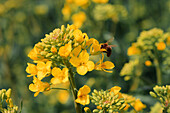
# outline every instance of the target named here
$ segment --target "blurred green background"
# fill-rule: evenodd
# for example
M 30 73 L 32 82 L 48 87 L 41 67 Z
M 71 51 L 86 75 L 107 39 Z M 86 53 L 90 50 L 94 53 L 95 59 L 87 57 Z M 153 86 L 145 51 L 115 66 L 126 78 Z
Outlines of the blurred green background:
M 21 99 L 23 102 L 23 113 L 75 113 L 72 96 L 66 100 L 59 100 L 64 97 L 60 97 L 59 92 L 55 91 L 49 94 L 41 94 L 34 98 L 32 92 L 28 90 L 28 85 L 32 82 L 32 78 L 26 78 L 27 73 L 25 71 L 27 63 L 31 61 L 27 56 L 29 52 L 37 42 L 47 34 L 56 28 L 60 27 L 62 25 L 73 24 L 71 17 L 68 19 L 63 19 L 62 9 L 64 6 L 65 0 L 0 0 L 0 89 L 4 89 L 12 88 L 12 94 L 15 104 L 20 106 Z M 112 55 L 106 59 L 115 63 L 114 73 L 110 74 L 103 72 L 93 71 L 83 76 L 76 76 L 76 79 L 78 87 L 88 84 L 93 89 L 108 89 L 116 85 L 122 87 L 121 92 L 131 94 L 141 99 L 142 102 L 147 105 L 147 107 L 144 112 L 150 111 L 150 107 L 157 101 L 150 96 L 149 97 L 149 92 L 156 83 L 155 68 L 153 67 L 145 67 L 142 75 L 140 79 L 141 81 L 139 87 L 134 91 L 129 91 L 133 80 L 124 81 L 123 77 L 120 77 L 120 72 L 123 66 L 130 59 L 127 55 L 127 49 L 131 44 L 131 43 L 136 41 L 141 31 L 150 29 L 155 27 L 160 28 L 166 32 L 170 32 L 170 0 L 109 0 L 109 4 L 115 5 L 124 7 L 120 10 L 116 10 L 122 14 L 115 19 L 106 18 L 101 19 L 102 16 L 98 19 L 92 15 L 97 15 L 94 9 L 95 5 L 91 4 L 87 9 L 76 9 L 75 12 L 80 10 L 86 12 L 86 21 L 80 29 L 88 34 L 89 37 L 98 39 L 100 43 L 105 42 L 114 36 L 115 40 L 110 43 L 118 46 L 112 49 Z M 165 73 L 163 75 L 163 85 L 170 84 L 169 78 L 170 80 L 169 74 Z M 64 98 L 69 97 L 66 94 Z M 70 14 L 73 15 L 74 11 Z

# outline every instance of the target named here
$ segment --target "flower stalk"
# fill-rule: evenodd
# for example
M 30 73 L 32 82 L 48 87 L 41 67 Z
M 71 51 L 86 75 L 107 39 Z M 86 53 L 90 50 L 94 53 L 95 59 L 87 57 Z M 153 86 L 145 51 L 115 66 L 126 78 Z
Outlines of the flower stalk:
M 77 93 L 76 88 L 77 90 L 76 86 L 73 72 L 71 68 L 69 68 L 70 66 L 69 62 L 68 64 L 67 62 L 66 65 L 69 69 L 69 81 L 71 86 L 71 91 L 73 96 L 75 108 L 76 109 L 76 113 L 82 113 L 80 104 L 75 102 L 75 101 L 77 98 Z
M 157 84 L 160 85 L 162 84 L 162 77 L 161 73 L 160 66 L 159 62 L 157 58 L 155 58 L 154 61 L 155 66 L 156 70 L 157 80 Z

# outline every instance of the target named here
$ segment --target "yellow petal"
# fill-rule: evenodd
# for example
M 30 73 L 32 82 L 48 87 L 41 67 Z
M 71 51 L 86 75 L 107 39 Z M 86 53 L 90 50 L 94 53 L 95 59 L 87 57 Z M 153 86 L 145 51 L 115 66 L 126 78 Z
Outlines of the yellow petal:
M 81 66 L 77 67 L 77 73 L 81 75 L 85 75 L 87 73 L 88 69 L 86 66 Z
M 83 104 L 81 105 L 86 105 L 90 103 L 89 95 L 85 95 L 87 96 L 78 97 L 75 101 L 78 103 Z
M 37 78 L 40 80 L 42 80 L 46 75 L 45 71 L 43 69 L 42 71 L 38 71 L 37 74 Z
M 94 68 L 94 62 L 90 61 L 88 61 L 86 65 L 87 65 L 88 71 L 92 71 Z
M 106 67 L 103 68 L 108 69 L 113 69 L 115 66 L 112 62 L 108 61 L 107 61 L 102 64 Z
M 36 92 L 34 95 L 34 97 L 39 96 L 37 95 L 41 92 Z
M 34 84 L 30 84 L 29 86 L 29 90 L 33 92 L 39 91 L 38 90 L 37 88 Z
M 91 90 L 90 87 L 89 87 L 86 85 L 84 85 L 84 86 L 80 88 L 78 92 L 78 96 L 87 95 L 89 93 L 90 93 Z
M 72 52 L 72 53 L 76 58 L 78 56 L 81 50 L 81 45 L 79 45 L 79 46 L 75 48 Z
M 60 47 L 59 50 L 59 55 L 63 57 L 68 57 L 70 55 L 72 48 L 71 44 L 65 44 L 65 46 Z
M 28 63 L 27 62 L 28 65 L 26 69 L 26 72 L 32 75 L 36 75 L 37 73 L 37 68 L 34 64 Z
M 54 76 L 58 76 L 62 74 L 62 72 L 60 68 L 54 67 L 52 70 L 52 75 Z
M 117 86 L 115 86 L 110 89 L 111 91 L 109 92 L 114 92 L 116 95 L 121 89 L 121 87 Z
M 46 68 L 47 70 L 51 70 L 51 66 L 52 62 L 51 61 L 47 61 L 46 64 Z
M 80 59 L 74 56 L 68 61 L 75 67 L 78 67 L 80 64 Z
M 75 30 L 74 30 L 73 34 L 74 36 L 76 41 L 81 42 L 85 39 L 83 39 L 83 35 L 81 31 L 82 30 L 77 29 Z
M 38 61 L 37 64 L 37 69 L 39 70 L 43 70 L 45 67 L 45 63 L 41 61 Z
M 84 50 L 80 53 L 79 58 L 80 58 L 82 63 L 87 63 L 89 59 L 89 55 L 86 50 Z
M 51 83 L 54 84 L 58 84 L 62 82 L 56 77 L 55 77 L 51 79 Z

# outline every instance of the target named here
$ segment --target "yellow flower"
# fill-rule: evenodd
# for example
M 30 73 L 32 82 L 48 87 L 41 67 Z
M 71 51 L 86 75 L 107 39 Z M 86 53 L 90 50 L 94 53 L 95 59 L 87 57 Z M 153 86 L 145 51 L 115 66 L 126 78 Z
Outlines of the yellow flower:
M 51 51 L 52 53 L 56 53 L 57 51 L 58 50 L 54 47 L 51 47 Z
M 84 85 L 84 86 L 80 88 L 77 95 L 77 99 L 75 100 L 78 104 L 79 103 L 83 105 L 86 105 L 90 103 L 90 101 L 88 93 L 90 93 L 91 89 L 86 85 Z
M 77 6 L 82 6 L 80 7 L 86 6 L 89 0 L 74 0 L 74 1 Z
M 73 24 L 79 28 L 80 28 L 85 21 L 86 19 L 86 14 L 84 12 L 81 12 L 74 14 L 72 17 Z M 80 1 L 81 0 L 79 0 L 79 1 Z
M 136 111 L 140 111 L 145 108 L 146 108 L 146 104 L 145 106 L 139 99 L 137 99 L 134 104 L 134 107 Z
M 146 67 L 147 66 L 151 66 L 152 64 L 152 62 L 148 60 L 146 61 L 145 62 Z
M 68 81 L 68 68 L 64 68 L 61 70 L 60 68 L 54 67 L 52 70 L 52 75 L 54 76 L 51 80 L 52 85 L 53 84 L 57 84 L 64 83 Z
M 41 49 L 39 49 L 43 47 L 40 46 L 40 43 L 37 43 L 31 51 L 29 52 L 28 57 L 29 57 L 33 60 L 44 60 L 42 56 L 40 55 Z
M 107 3 L 109 1 L 107 0 L 92 0 L 93 2 L 98 3 Z
M 157 50 L 160 50 L 161 51 L 165 49 L 166 48 L 166 44 L 163 42 L 159 42 L 157 45 Z
M 121 89 L 121 87 L 117 86 L 115 86 L 111 88 L 110 91 L 111 92 L 115 93 L 113 94 L 118 94 Z
M 78 29 L 77 26 L 76 27 L 73 23 L 72 25 L 67 24 L 67 28 L 71 29 L 69 30 L 74 30 Z
M 104 69 L 113 69 L 115 66 L 112 62 L 108 61 L 103 62 L 104 56 L 102 53 L 102 59 L 98 61 L 95 65 L 95 69 L 97 70 L 101 70 L 109 73 L 112 73 L 112 71 L 108 71 Z
M 49 90 L 50 86 L 47 82 L 43 82 L 38 79 L 34 76 L 33 79 L 33 84 L 32 82 L 29 86 L 29 90 L 33 91 L 31 92 L 37 92 L 34 94 L 34 98 L 35 97 L 41 92 Z
M 83 33 L 82 34 L 81 30 L 77 29 L 75 30 L 74 30 L 73 34 L 75 38 L 75 40 L 81 43 L 83 40 L 84 42 Z
M 51 71 L 51 66 L 52 62 L 50 61 L 48 61 L 45 63 L 41 61 L 37 61 L 37 76 L 39 80 L 41 80 L 45 77 L 49 75 Z
M 59 50 L 59 55 L 63 57 L 68 57 L 70 55 L 72 48 L 71 44 L 65 44 L 65 46 L 60 47 Z
M 64 20 L 69 20 L 71 12 L 71 9 L 69 5 L 67 4 L 65 4 L 63 10 L 62 8 L 62 13 L 64 16 Z
M 26 72 L 32 75 L 27 75 L 27 77 L 29 77 L 37 74 L 37 69 L 36 65 L 29 63 L 27 63 L 28 67 L 27 65 Z
M 117 86 L 115 86 L 111 88 L 110 91 L 111 92 L 113 92 L 116 96 L 118 93 L 119 97 L 118 96 L 119 99 L 124 97 L 122 95 L 119 91 L 121 90 L 121 87 Z
M 101 47 L 99 43 L 96 39 L 92 38 L 88 40 L 86 44 L 87 46 L 90 46 L 91 45 L 91 47 L 90 47 L 90 54 L 95 55 L 101 53 L 101 49 L 100 49 Z M 92 44 L 92 45 L 91 45 Z
M 135 43 L 133 43 L 131 47 L 128 48 L 127 56 L 128 54 L 128 56 L 140 54 L 141 52 L 139 48 L 137 48 Z
M 94 68 L 94 63 L 91 61 L 89 61 L 89 55 L 86 50 L 83 50 L 78 57 L 74 56 L 71 57 L 70 62 L 74 67 L 77 67 L 77 73 L 81 75 L 85 75 L 88 71 L 92 71 Z

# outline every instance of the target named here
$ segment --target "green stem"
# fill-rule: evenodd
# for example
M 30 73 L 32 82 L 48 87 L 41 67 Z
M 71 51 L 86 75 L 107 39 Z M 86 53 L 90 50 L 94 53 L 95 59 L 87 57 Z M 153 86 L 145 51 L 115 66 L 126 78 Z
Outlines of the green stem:
M 82 113 L 80 104 L 75 102 L 75 101 L 77 98 L 77 93 L 76 88 L 77 90 L 76 86 L 75 81 L 73 74 L 74 76 L 72 69 L 69 67 L 71 67 L 69 63 L 65 63 L 67 67 L 69 70 L 69 80 L 71 87 L 71 91 L 73 95 L 75 108 L 76 109 L 76 113 Z
M 159 61 L 158 60 L 156 56 L 154 59 L 154 62 L 156 70 L 157 80 L 157 84 L 160 85 L 162 84 L 162 77 L 160 67 Z
M 134 91 L 138 88 L 140 80 L 139 77 L 135 77 L 133 80 L 133 82 L 131 86 L 130 91 Z
M 52 89 L 63 90 L 68 90 L 70 89 L 60 88 L 49 88 Z

